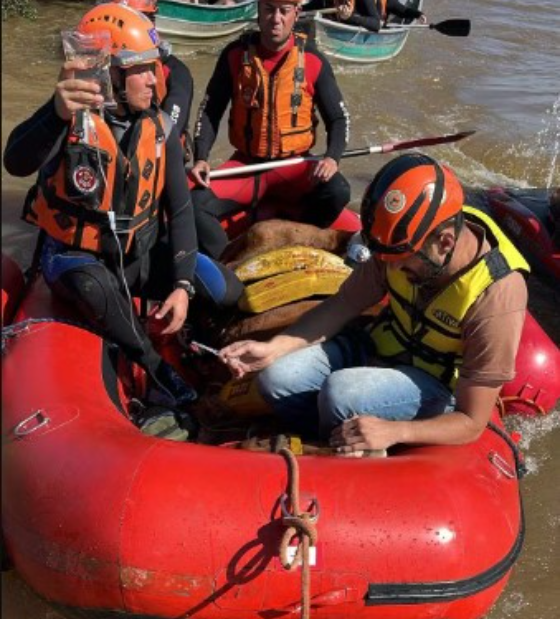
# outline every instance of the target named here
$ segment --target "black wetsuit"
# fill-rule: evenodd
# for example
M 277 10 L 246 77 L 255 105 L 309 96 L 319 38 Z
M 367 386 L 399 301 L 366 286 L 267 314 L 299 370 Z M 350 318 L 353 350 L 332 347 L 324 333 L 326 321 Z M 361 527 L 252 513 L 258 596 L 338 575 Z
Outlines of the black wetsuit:
M 180 136 L 185 136 L 186 146 L 188 150 L 187 155 L 190 160 L 192 155 L 190 151 L 192 144 L 188 129 L 191 108 L 193 99 L 194 85 L 193 79 L 190 71 L 186 65 L 174 55 L 169 52 L 167 46 L 161 46 L 162 60 L 166 77 L 166 83 L 167 93 L 160 107 L 169 115 L 176 126 Z

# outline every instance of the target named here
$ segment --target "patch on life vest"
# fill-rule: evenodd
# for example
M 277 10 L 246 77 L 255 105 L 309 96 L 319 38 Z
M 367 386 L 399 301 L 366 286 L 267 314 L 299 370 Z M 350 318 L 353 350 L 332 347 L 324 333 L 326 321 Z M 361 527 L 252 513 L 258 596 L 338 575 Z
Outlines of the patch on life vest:
M 401 211 L 404 207 L 406 203 L 406 198 L 404 194 L 399 190 L 390 190 L 386 195 L 384 199 L 384 203 L 385 209 L 391 213 L 397 213 Z
M 84 194 L 91 194 L 98 188 L 98 180 L 94 170 L 88 166 L 77 166 L 74 171 L 72 177 L 74 185 L 78 191 Z
M 459 321 L 455 318 L 445 311 L 440 309 L 433 310 L 433 316 L 441 322 L 450 327 L 459 328 Z

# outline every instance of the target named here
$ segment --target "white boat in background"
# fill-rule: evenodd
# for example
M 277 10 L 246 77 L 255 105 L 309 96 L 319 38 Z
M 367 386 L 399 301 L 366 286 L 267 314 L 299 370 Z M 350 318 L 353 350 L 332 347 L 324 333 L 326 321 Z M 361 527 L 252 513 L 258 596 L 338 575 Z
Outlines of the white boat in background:
M 198 4 L 188 0 L 159 0 L 156 21 L 156 27 L 163 36 L 199 42 L 221 38 L 237 33 L 245 29 L 257 15 L 257 0 L 248 0 L 232 5 L 220 5 Z

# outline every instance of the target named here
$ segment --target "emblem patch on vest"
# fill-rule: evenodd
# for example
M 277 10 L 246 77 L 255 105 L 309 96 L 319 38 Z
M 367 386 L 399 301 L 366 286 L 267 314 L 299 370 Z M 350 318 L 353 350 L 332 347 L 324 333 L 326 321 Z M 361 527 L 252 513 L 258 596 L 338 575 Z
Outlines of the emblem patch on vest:
M 454 317 L 445 311 L 440 309 L 433 310 L 434 317 L 446 325 L 450 327 L 457 328 L 459 327 L 459 321 Z
M 81 166 L 77 166 L 74 170 L 72 176 L 73 183 L 77 190 L 83 194 L 91 194 L 98 188 L 98 180 L 94 170 L 90 166 Z
M 400 212 L 404 207 L 406 203 L 406 196 L 399 190 L 390 190 L 386 195 L 384 199 L 384 206 L 387 211 L 394 214 Z

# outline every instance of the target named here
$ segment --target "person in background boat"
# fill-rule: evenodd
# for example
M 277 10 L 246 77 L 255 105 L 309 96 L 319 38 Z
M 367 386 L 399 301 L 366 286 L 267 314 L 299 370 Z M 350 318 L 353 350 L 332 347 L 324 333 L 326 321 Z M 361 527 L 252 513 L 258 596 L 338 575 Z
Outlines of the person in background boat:
M 84 68 L 79 58 L 63 64 L 53 97 L 31 117 L 14 129 L 8 139 L 3 161 L 9 173 L 21 177 L 40 171 L 37 182 L 28 195 L 24 209 L 24 219 L 42 229 L 43 242 L 40 263 L 45 280 L 55 293 L 69 301 L 98 329 L 148 372 L 153 381 L 148 400 L 153 404 L 182 407 L 197 397 L 193 389 L 161 358 L 142 329 L 129 295 L 141 293 L 163 303 L 157 308 L 156 319 L 167 322 L 162 334 L 175 334 L 184 323 L 195 290 L 216 304 L 235 305 L 243 286 L 229 270 L 197 252 L 197 241 L 190 194 L 185 177 L 181 145 L 175 126 L 157 104 L 158 37 L 151 20 L 129 7 L 111 4 L 100 4 L 84 15 L 77 29 L 81 34 L 109 33 L 111 48 L 111 79 L 117 108 L 104 108 L 98 80 L 80 79 L 79 70 Z
M 192 139 L 188 129 L 194 89 L 194 82 L 190 71 L 186 65 L 172 53 L 171 43 L 160 39 L 160 55 L 163 71 L 163 79 L 158 80 L 158 95 L 162 110 L 168 114 L 177 127 L 184 149 L 186 164 L 192 160 L 193 150 Z M 145 15 L 155 24 L 158 7 L 158 0 L 113 0 L 113 2 L 127 5 Z M 109 0 L 103 0 L 99 3 L 107 2 Z
M 463 204 L 465 193 L 451 169 L 420 153 L 399 156 L 381 168 L 365 191 L 361 207 L 363 235 L 374 256 L 356 268 L 337 293 L 303 316 L 298 322 L 268 342 L 240 341 L 223 348 L 219 355 L 237 377 L 252 371 L 262 371 L 258 377 L 260 391 L 278 414 L 304 435 L 319 434 L 343 455 L 359 455 L 365 450 L 382 450 L 397 444 L 462 444 L 476 440 L 486 427 L 503 384 L 514 377 L 515 360 L 525 316 L 528 293 L 523 273 L 529 271 L 526 261 L 488 215 Z M 378 320 L 364 328 L 347 324 L 387 297 L 389 302 Z
M 404 19 L 417 20 L 421 24 L 427 23 L 427 19 L 424 13 L 417 9 L 403 5 L 399 0 L 335 0 L 334 5 L 337 9 L 336 18 L 346 24 L 361 27 L 377 33 L 385 24 L 391 15 Z M 315 11 L 332 7 L 332 3 L 328 0 L 312 0 L 304 6 L 305 11 Z
M 196 188 L 193 192 L 198 235 L 201 249 L 218 259 L 229 241 L 218 220 L 227 214 L 256 207 L 264 198 L 280 200 L 287 204 L 302 203 L 302 221 L 325 228 L 335 221 L 350 198 L 350 186 L 337 167 L 347 143 L 349 130 L 348 113 L 330 65 L 323 55 L 310 45 L 304 36 L 293 32 L 300 10 L 299 0 L 258 0 L 258 21 L 260 32 L 246 35 L 227 46 L 220 56 L 200 107 L 195 129 L 195 164 L 191 172 Z M 306 162 L 245 177 L 236 177 L 210 181 L 208 159 L 219 128 L 220 121 L 230 101 L 229 138 L 236 151 L 222 167 L 229 167 L 308 154 L 315 142 L 317 121 L 314 110 L 318 108 L 326 127 L 327 147 L 325 156 L 319 162 Z

